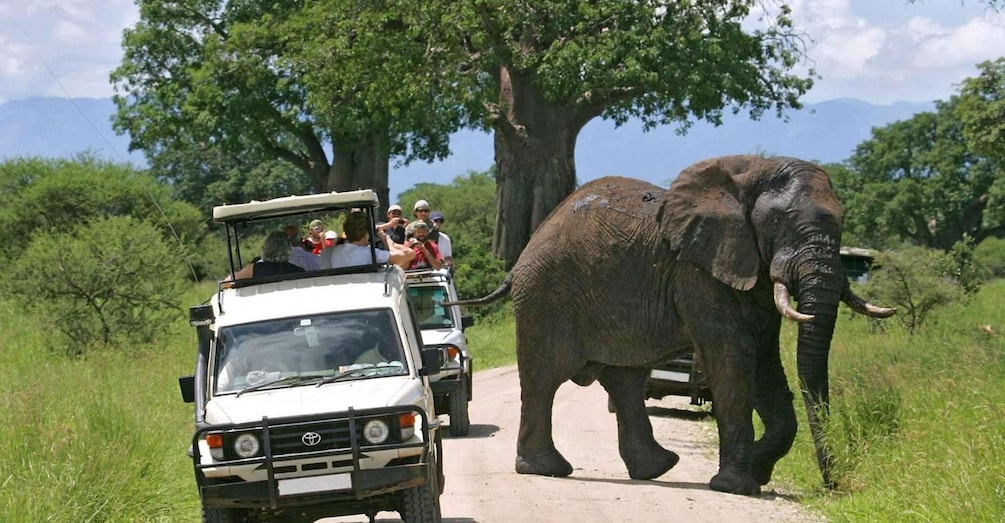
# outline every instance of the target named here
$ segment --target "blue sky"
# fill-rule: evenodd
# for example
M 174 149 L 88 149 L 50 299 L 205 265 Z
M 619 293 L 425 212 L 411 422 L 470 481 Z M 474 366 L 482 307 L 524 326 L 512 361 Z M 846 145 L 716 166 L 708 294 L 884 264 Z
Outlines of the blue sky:
M 955 92 L 955 83 L 976 73 L 976 63 L 998 57 L 1005 48 L 1005 15 L 989 11 L 983 2 L 972 0 L 921 0 L 911 5 L 904 0 L 790 0 L 797 26 L 813 39 L 807 51 L 822 78 L 804 100 L 809 103 L 850 96 L 881 105 L 899 100 L 924 101 L 946 98 Z M 121 59 L 120 41 L 123 30 L 138 21 L 137 9 L 132 0 L 0 0 L 0 103 L 35 96 L 107 97 L 113 93 L 107 77 Z M 763 0 L 768 4 L 778 4 L 781 0 Z

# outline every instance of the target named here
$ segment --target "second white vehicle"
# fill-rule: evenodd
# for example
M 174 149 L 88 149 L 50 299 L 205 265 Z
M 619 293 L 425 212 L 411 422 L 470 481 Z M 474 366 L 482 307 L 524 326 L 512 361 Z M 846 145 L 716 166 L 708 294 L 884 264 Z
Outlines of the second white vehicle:
M 442 302 L 458 300 L 452 277 L 448 270 L 419 269 L 407 272 L 407 279 L 409 300 L 416 309 L 423 345 L 428 348 L 438 347 L 442 350 L 441 368 L 439 372 L 430 376 L 430 383 L 434 394 L 437 414 L 448 414 L 449 422 L 448 432 L 455 437 L 467 436 L 470 430 L 469 403 L 472 398 L 472 358 L 468 351 L 465 329 L 473 324 L 473 317 L 462 315 L 459 306 L 443 307 Z

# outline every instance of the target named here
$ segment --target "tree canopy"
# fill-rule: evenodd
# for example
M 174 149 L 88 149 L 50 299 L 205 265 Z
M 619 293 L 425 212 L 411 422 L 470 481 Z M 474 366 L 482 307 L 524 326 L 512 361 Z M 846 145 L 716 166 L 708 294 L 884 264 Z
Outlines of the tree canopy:
M 983 71 L 979 78 L 965 80 L 960 95 L 936 103 L 935 111 L 919 113 L 909 119 L 873 129 L 872 137 L 860 144 L 845 165 L 829 168 L 845 207 L 846 231 L 851 242 L 876 248 L 887 248 L 903 243 L 947 251 L 967 235 L 978 242 L 988 237 L 1005 235 L 1005 154 L 991 144 L 1002 128 L 1001 93 L 1005 92 L 1005 77 L 999 73 L 1003 62 L 980 64 Z
M 284 178 L 287 184 L 305 183 L 315 191 L 373 186 L 386 200 L 388 156 L 428 160 L 446 155 L 448 134 L 463 125 L 495 129 L 499 211 L 494 233 L 494 252 L 512 264 L 537 224 L 575 187 L 574 149 L 579 130 L 598 115 L 621 122 L 636 116 L 648 125 L 677 124 L 684 130 L 696 118 L 718 123 L 725 109 L 747 109 L 752 116 L 799 106 L 798 99 L 812 83 L 790 72 L 802 56 L 802 37 L 793 30 L 787 6 L 759 12 L 763 3 L 753 0 L 683 2 L 602 0 L 598 2 L 480 0 L 475 2 L 387 0 L 371 3 L 331 0 L 314 3 L 205 0 L 140 0 L 140 21 L 124 34 L 125 59 L 112 76 L 117 89 L 117 128 L 131 133 L 134 148 L 144 148 L 165 178 L 198 177 L 203 183 L 177 184 L 192 191 L 270 161 L 284 161 L 306 175 L 302 180 Z M 334 148 L 333 158 L 325 150 L 329 141 Z
M 446 135 L 457 128 L 452 113 L 446 113 L 447 127 L 437 127 L 439 92 L 419 86 L 422 43 L 401 32 L 410 26 L 386 19 L 392 11 L 343 0 L 305 4 L 296 1 L 140 0 L 140 21 L 124 33 L 124 60 L 112 74 L 118 108 L 116 129 L 130 132 L 132 149 L 144 149 L 157 173 L 188 191 L 183 196 L 206 199 L 197 189 L 236 177 L 286 172 L 280 184 L 257 184 L 275 192 L 271 196 L 300 192 L 372 188 L 387 202 L 388 155 L 433 159 L 446 155 Z M 254 189 L 231 183 L 231 191 L 213 192 L 212 196 L 229 198 L 216 204 L 260 197 Z M 276 162 L 294 167 L 301 176 L 295 176 Z M 318 76 L 327 80 L 322 91 L 316 90 Z

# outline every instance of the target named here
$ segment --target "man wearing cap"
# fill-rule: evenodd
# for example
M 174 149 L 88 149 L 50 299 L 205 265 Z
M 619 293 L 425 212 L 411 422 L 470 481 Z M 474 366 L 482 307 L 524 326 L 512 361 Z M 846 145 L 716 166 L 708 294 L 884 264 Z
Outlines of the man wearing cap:
M 308 229 L 309 238 L 313 245 L 312 254 L 319 255 L 324 247 L 324 235 L 326 227 L 324 222 L 318 219 L 316 219 L 310 222 Z
M 408 245 L 415 253 L 415 258 L 411 260 L 410 269 L 423 268 L 428 268 L 439 269 L 443 267 L 442 257 L 436 243 L 428 238 L 429 232 L 429 228 L 425 221 L 417 220 L 412 224 L 413 232 L 413 236 L 409 241 Z
M 410 223 L 408 219 L 402 217 L 402 207 L 396 204 L 389 207 L 387 213 L 387 221 L 377 225 L 378 237 L 380 237 L 382 232 L 386 233 L 396 244 L 404 244 L 406 237 L 406 227 Z
M 339 239 L 339 233 L 333 230 L 325 230 L 325 239 L 322 240 L 325 247 L 320 253 L 318 263 L 322 269 L 328 269 L 332 267 L 332 253 L 335 249 L 335 246 L 342 242 Z
M 444 216 L 442 212 L 437 211 L 430 213 L 430 218 L 432 225 L 437 231 L 435 241 L 438 247 L 444 263 L 448 267 L 452 268 L 454 264 L 452 253 L 452 245 L 450 237 L 444 233 L 442 228 L 444 220 Z

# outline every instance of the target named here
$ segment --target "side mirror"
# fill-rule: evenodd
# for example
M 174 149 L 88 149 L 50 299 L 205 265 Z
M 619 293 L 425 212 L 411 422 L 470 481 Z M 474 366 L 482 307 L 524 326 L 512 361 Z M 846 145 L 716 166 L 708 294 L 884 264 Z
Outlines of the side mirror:
M 469 328 L 475 324 L 475 318 L 472 316 L 461 316 L 461 326 L 462 330 Z
M 440 371 L 442 363 L 442 350 L 438 347 L 434 347 L 432 348 L 423 348 L 421 352 L 422 363 L 422 367 L 419 371 L 419 375 L 427 376 L 435 374 Z
M 178 378 L 182 398 L 185 403 L 195 403 L 195 388 L 194 386 L 195 378 L 194 374 L 189 376 L 183 376 Z

